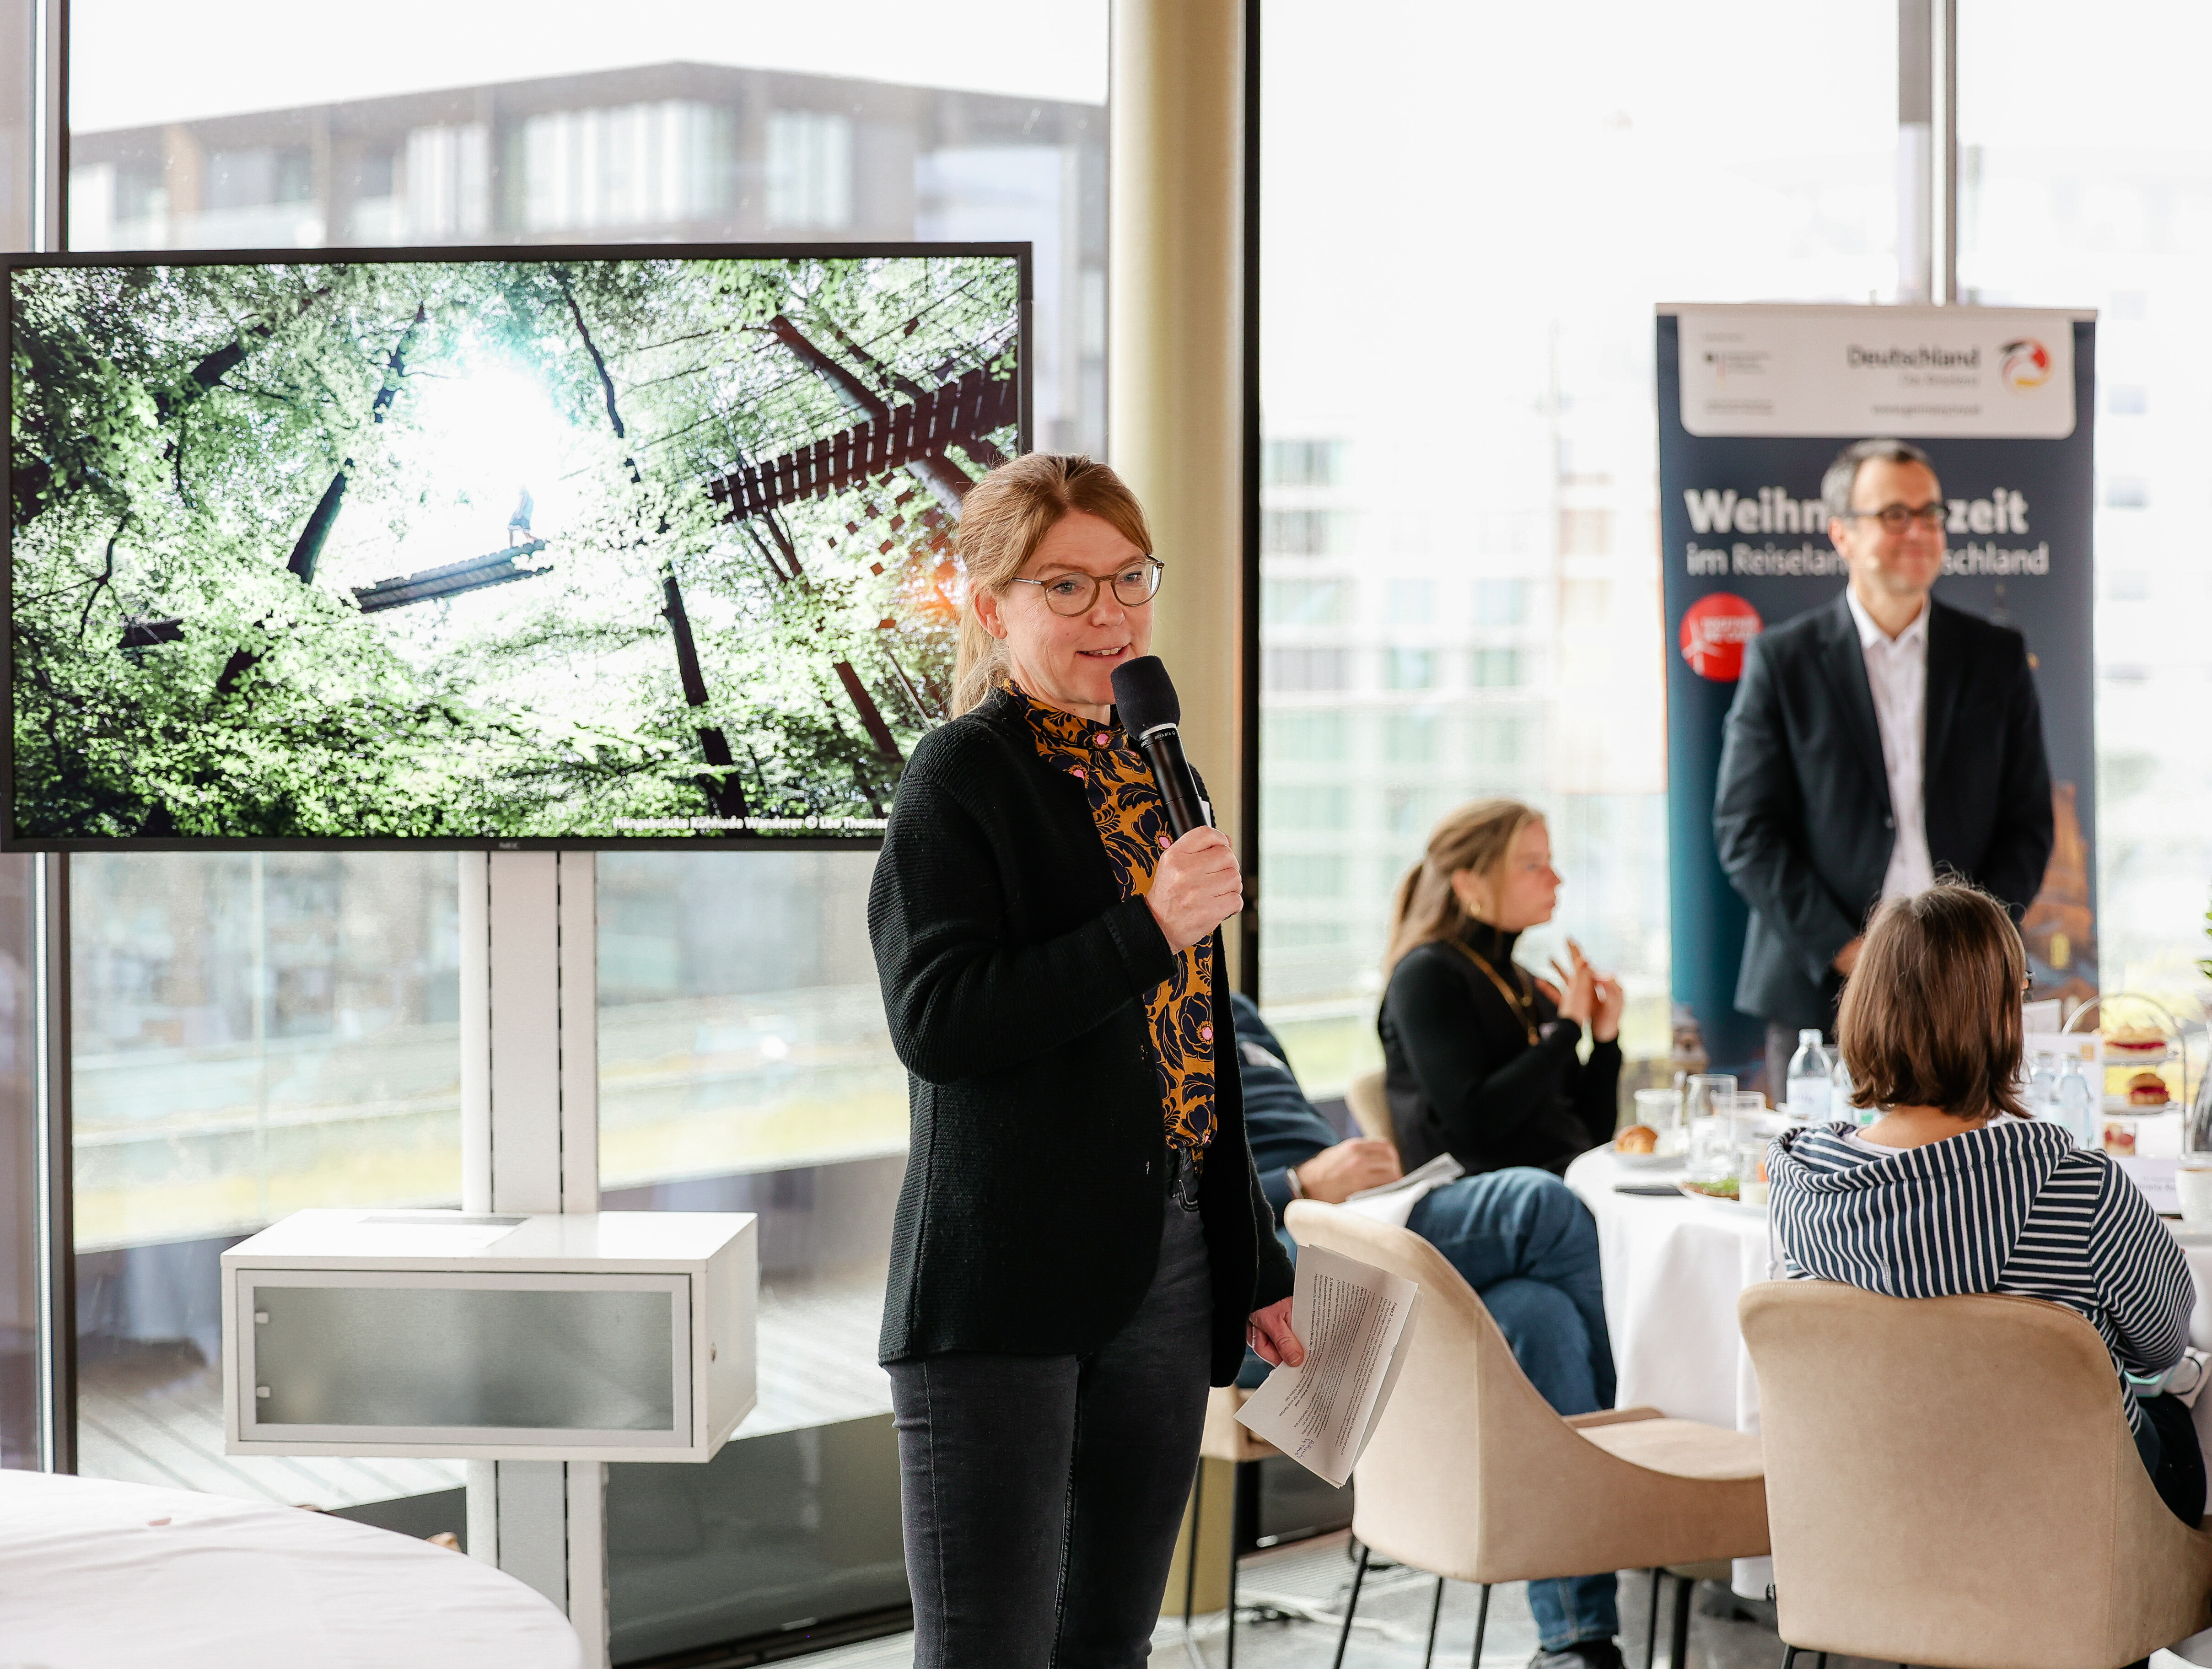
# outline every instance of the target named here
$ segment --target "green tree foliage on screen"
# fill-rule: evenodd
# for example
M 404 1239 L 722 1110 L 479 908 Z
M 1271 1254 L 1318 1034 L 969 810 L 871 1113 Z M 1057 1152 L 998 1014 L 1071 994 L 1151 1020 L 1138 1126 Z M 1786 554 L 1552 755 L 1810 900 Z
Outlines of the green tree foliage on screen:
M 653 834 L 733 813 L 794 833 L 880 819 L 911 745 L 944 715 L 952 651 L 951 538 L 963 489 L 1016 444 L 1011 422 L 962 436 L 931 457 L 732 519 L 709 483 L 896 415 L 966 375 L 1002 384 L 1015 374 L 1016 267 L 1003 257 L 823 260 L 500 261 L 43 268 L 13 274 L 12 665 L 15 825 L 22 837 L 490 838 Z

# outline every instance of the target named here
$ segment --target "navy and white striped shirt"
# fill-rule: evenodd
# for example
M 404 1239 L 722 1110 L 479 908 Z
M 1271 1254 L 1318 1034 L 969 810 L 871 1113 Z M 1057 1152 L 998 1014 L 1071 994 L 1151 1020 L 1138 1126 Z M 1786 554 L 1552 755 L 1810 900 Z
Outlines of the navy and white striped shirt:
M 2154 1378 L 2179 1361 L 2185 1344 L 2194 1293 L 2183 1253 L 2141 1193 L 2105 1154 L 2078 1150 L 2063 1130 L 2046 1122 L 2004 1118 L 1922 1147 L 1880 1155 L 1847 1141 L 1848 1124 L 1820 1125 L 1784 1133 L 1770 1149 L 1771 1211 L 1791 1278 L 1833 1280 L 1888 1296 L 1909 1297 L 1991 1293 L 2036 1297 L 2074 1308 L 2098 1328 L 2119 1372 Z M 2142 1420 L 2132 1395 L 2125 1400 L 2131 1425 Z

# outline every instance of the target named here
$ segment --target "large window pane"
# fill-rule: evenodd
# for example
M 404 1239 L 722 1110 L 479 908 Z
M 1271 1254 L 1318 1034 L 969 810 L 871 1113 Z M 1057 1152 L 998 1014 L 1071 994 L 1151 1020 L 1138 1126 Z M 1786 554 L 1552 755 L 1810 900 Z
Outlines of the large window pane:
M 33 859 L 18 854 L 0 855 L 0 1467 L 37 1467 L 40 1464 L 37 1334 L 40 1214 L 36 1120 L 40 1113 L 34 1102 L 32 908 Z
M 736 1210 L 760 1214 L 759 1407 L 708 1466 L 623 1466 L 610 1473 L 611 1587 L 617 1662 L 905 1603 L 888 1381 L 875 1360 L 891 1217 L 905 1159 L 906 1078 L 890 1049 L 864 922 L 872 857 L 842 853 L 608 854 L 599 859 L 602 1163 L 606 1209 Z
M 1960 285 L 1972 300 L 2097 308 L 2096 733 L 2098 759 L 2099 961 L 2105 988 L 2154 992 L 2193 1023 L 2207 986 L 2193 963 L 2207 953 L 2204 913 L 2212 877 L 2212 758 L 2203 716 L 2212 686 L 2212 639 L 2204 631 L 2212 578 L 2201 531 L 2205 512 L 2204 458 L 2212 453 L 2212 398 L 2191 373 L 2193 331 L 2206 300 L 2212 244 L 2212 142 L 2201 118 L 2196 68 L 2212 45 L 2212 13 L 2154 0 L 2129 0 L 2088 13 L 2046 0 L 1970 1 L 1960 7 Z M 2063 63 L 2063 98 L 2023 101 L 2020 89 Z
M 33 177 L 34 0 L 0 0 L 0 249 L 23 250 L 31 247 Z
M 709 240 L 1027 240 L 1035 246 L 1034 438 L 1045 447 L 1101 450 L 1104 423 L 1106 0 L 1040 0 L 1014 26 L 983 0 L 851 0 L 826 28 L 819 9 L 676 0 L 623 12 L 562 0 L 531 11 L 394 0 L 336 49 L 283 0 L 75 0 L 71 237 L 76 249 Z M 820 1617 L 845 1617 L 902 1604 L 895 1461 L 873 1344 L 904 1135 L 903 1082 L 887 1053 L 861 924 L 867 859 L 784 854 L 698 859 L 629 853 L 603 866 L 604 1171 L 610 1209 L 744 1209 L 763 1214 L 763 1406 L 721 1460 L 706 1468 L 617 1467 L 609 1504 L 617 1655 L 624 1660 Z M 118 1181 L 101 1202 L 127 1241 L 201 1207 L 224 1222 L 339 1198 L 219 1164 L 188 1142 Z M 125 866 L 82 886 L 125 941 L 143 933 L 178 960 L 213 955 L 210 921 L 246 908 L 231 879 L 156 905 Z M 443 1495 L 348 1509 L 417 1532 L 447 1527 L 454 1500 Z M 198 1116 L 188 1075 L 145 1084 L 148 1121 Z M 142 1363 L 157 1344 L 184 1381 L 198 1344 L 165 1338 L 130 1345 Z M 440 1478 L 392 1477 L 386 1496 L 431 1489 Z M 230 1228 L 191 1231 L 219 1248 Z
M 1662 9 L 1611 0 L 1575 9 L 1446 7 L 1383 0 L 1349 30 L 1339 4 L 1287 0 L 1267 7 L 1263 88 L 1262 999 L 1311 1089 L 1328 1093 L 1380 1060 L 1372 1028 L 1390 891 L 1444 810 L 1475 794 L 1515 793 L 1547 810 L 1565 886 L 1558 923 L 1627 981 L 1631 1056 L 1665 1053 L 1668 1025 L 1662 671 L 1657 565 L 1652 306 L 1662 300 L 1865 299 L 1894 290 L 1895 5 L 1877 0 L 1796 9 L 1717 0 Z M 1805 120 L 1808 66 L 1818 66 L 1820 118 Z
M 37 1226 L 29 1023 L 29 859 L 0 856 L 0 1467 L 38 1465 L 35 1340 Z M 0 0 L 0 247 L 16 251 L 29 247 L 32 161 L 33 6 L 30 0 Z
M 72 859 L 72 1022 L 80 1472 L 94 1476 L 342 1509 L 462 1483 L 459 1463 L 224 1456 L 221 1405 L 219 1255 L 246 1235 L 303 1206 L 458 1205 L 459 1192 L 457 864 L 451 854 L 292 853 L 220 856 L 82 856 Z

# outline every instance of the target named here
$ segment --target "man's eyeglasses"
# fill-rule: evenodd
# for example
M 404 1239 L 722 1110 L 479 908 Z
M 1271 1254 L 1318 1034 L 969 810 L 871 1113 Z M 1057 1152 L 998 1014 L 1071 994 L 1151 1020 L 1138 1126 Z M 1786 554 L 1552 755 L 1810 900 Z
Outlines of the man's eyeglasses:
M 1931 530 L 1941 530 L 1946 521 L 1946 505 L 1939 500 L 1915 507 L 1895 502 L 1876 510 L 1848 509 L 1841 513 L 1841 519 L 1850 520 L 1872 519 L 1879 520 L 1890 533 L 1901 533 L 1915 521 Z
M 1057 616 L 1075 616 L 1088 613 L 1095 604 L 1102 586 L 1110 585 L 1115 599 L 1126 607 L 1136 607 L 1150 602 L 1158 591 L 1164 565 L 1158 558 L 1147 557 L 1104 579 L 1079 573 L 1066 573 L 1041 579 L 1016 578 L 1012 583 L 1035 585 L 1042 590 L 1048 605 Z

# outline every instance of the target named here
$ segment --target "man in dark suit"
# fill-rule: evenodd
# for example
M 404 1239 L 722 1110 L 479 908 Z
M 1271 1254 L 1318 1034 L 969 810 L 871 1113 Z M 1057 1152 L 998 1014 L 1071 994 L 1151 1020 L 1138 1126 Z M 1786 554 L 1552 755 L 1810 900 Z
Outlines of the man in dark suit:
M 1778 1099 L 1800 1029 L 1831 1029 L 1843 984 L 1855 966 L 1868 918 L 1884 898 L 1924 889 L 1939 871 L 1963 876 L 2003 901 L 2017 922 L 2039 887 L 2052 846 L 2054 810 L 2037 695 L 2022 636 L 1931 598 L 1944 555 L 1945 500 L 1927 454 L 1905 440 L 1877 438 L 1847 446 L 1823 478 L 1830 537 L 1850 567 L 1844 594 L 1753 640 L 1727 719 L 1714 813 L 1719 862 L 1751 909 L 1735 1004 L 1766 1020 L 1770 1090 Z

